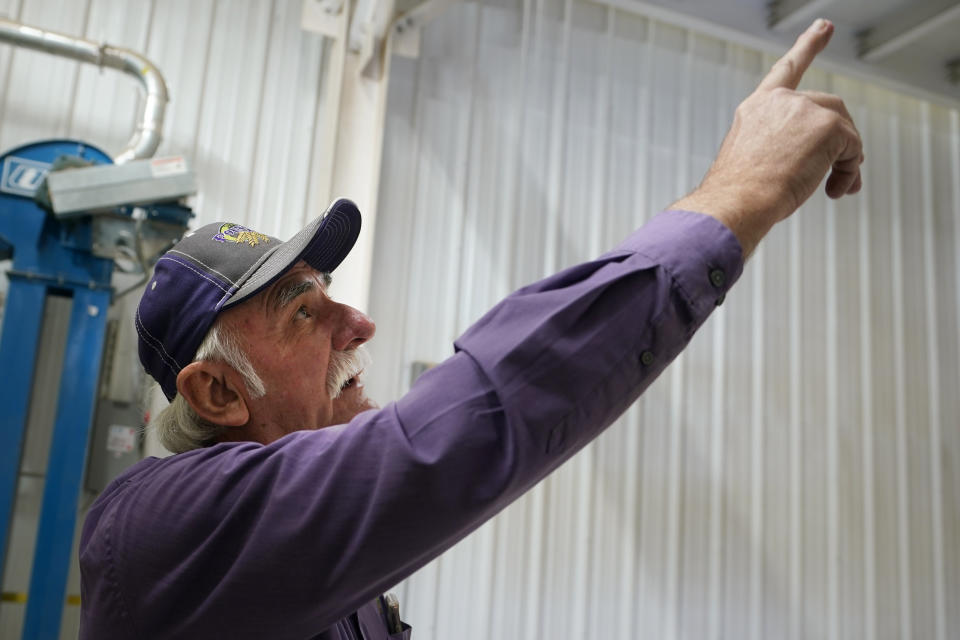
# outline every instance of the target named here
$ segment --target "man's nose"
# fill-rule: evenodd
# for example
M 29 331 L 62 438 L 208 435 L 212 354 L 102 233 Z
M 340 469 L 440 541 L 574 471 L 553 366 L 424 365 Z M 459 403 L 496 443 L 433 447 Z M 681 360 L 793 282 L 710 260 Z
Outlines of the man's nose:
M 372 319 L 362 312 L 350 306 L 341 304 L 341 320 L 336 334 L 333 341 L 333 347 L 338 350 L 344 350 L 358 347 L 373 337 L 377 328 Z

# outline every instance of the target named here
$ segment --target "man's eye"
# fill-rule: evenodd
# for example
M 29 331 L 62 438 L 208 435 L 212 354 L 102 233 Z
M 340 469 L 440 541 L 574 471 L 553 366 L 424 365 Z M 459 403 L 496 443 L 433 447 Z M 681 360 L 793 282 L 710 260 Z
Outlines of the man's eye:
M 296 316 L 299 318 L 307 318 L 312 317 L 305 306 L 301 305 L 296 312 Z

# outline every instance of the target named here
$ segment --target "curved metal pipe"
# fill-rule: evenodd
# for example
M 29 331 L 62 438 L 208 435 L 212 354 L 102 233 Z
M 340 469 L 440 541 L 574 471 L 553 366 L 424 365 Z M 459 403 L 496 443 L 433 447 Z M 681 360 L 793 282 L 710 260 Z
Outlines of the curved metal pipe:
M 154 64 L 136 52 L 30 26 L 0 18 L 0 41 L 97 65 L 117 69 L 137 78 L 146 91 L 143 112 L 134 132 L 127 144 L 114 158 L 115 163 L 120 164 L 132 160 L 152 157 L 161 141 L 163 121 L 168 95 L 162 75 Z

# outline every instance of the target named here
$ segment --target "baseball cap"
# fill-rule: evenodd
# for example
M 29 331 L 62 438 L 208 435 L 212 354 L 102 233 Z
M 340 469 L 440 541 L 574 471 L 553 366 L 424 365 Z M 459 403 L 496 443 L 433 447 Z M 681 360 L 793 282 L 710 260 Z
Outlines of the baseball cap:
M 286 242 L 232 222 L 214 222 L 191 232 L 159 258 L 136 311 L 135 324 L 138 335 L 139 357 L 145 369 L 160 385 L 168 400 L 175 398 L 177 375 L 183 367 L 193 361 L 196 352 L 219 313 L 252 297 L 270 285 L 301 260 L 320 272 L 331 272 L 341 263 L 356 242 L 361 227 L 361 215 L 356 205 L 348 199 L 338 199 L 322 215 Z

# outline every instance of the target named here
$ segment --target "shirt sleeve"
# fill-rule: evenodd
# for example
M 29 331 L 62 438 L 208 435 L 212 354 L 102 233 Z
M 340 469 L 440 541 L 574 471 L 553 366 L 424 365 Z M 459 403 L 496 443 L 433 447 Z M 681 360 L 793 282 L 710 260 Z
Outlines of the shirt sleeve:
M 417 570 L 491 517 L 591 440 L 623 412 L 683 348 L 742 271 L 742 252 L 733 234 L 715 219 L 691 212 L 674 211 L 661 213 L 611 252 L 519 290 L 494 307 L 455 342 L 455 355 L 422 376 L 406 396 L 378 411 L 362 413 L 347 425 L 294 433 L 271 444 L 224 444 L 166 459 L 133 476 L 93 509 L 84 532 L 86 573 L 117 586 L 108 605 L 122 612 L 138 637 L 310 637 Z M 106 532 L 93 540 L 99 522 Z

